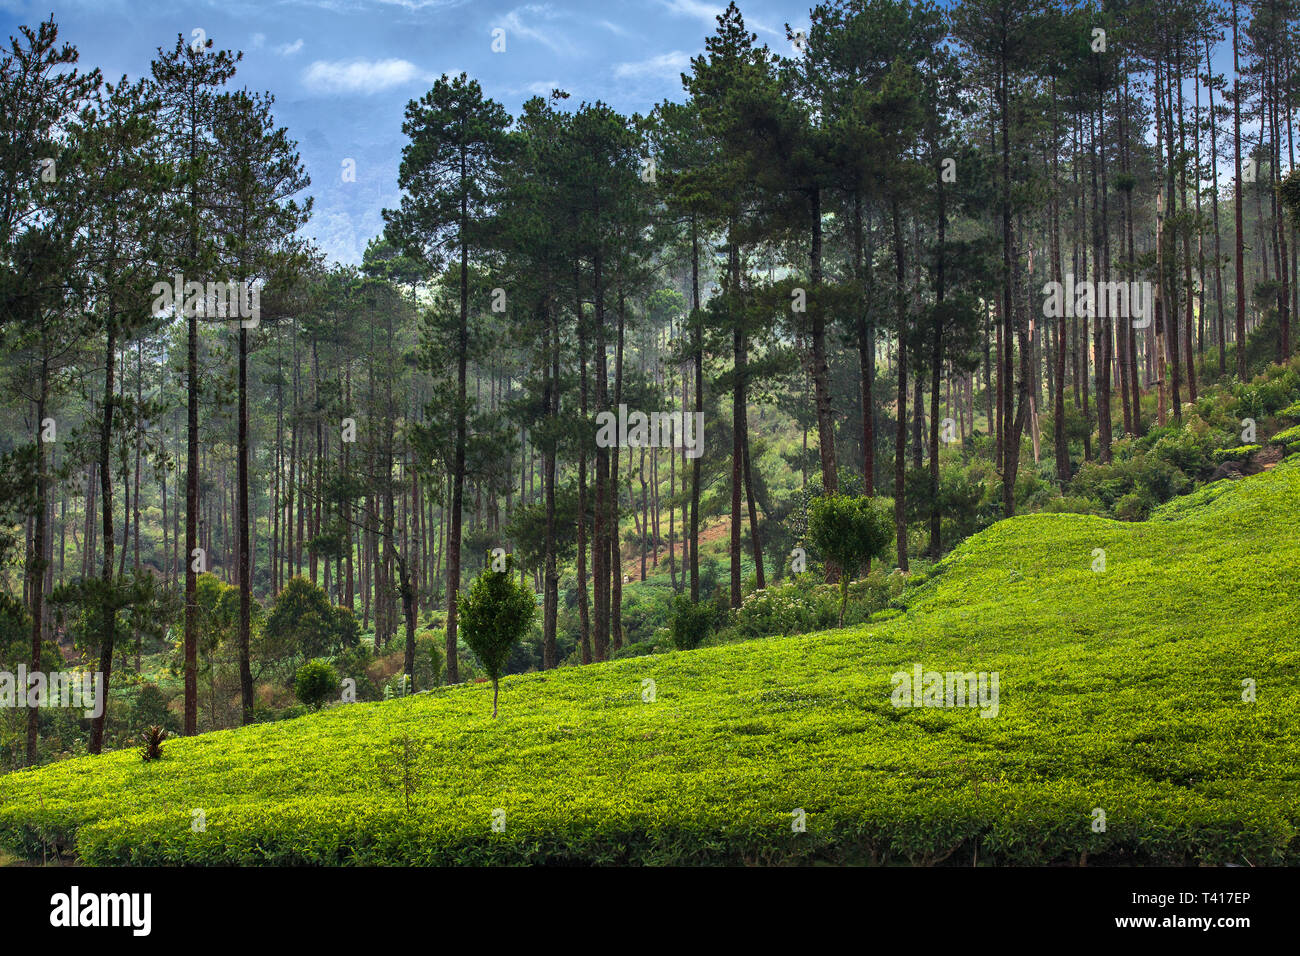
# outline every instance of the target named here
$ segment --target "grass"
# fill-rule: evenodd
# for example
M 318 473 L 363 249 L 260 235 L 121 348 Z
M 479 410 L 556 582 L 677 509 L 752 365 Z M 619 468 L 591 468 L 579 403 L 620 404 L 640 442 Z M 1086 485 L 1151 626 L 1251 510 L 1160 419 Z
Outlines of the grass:
M 886 621 L 801 637 L 776 638 L 507 678 L 502 685 L 501 718 L 492 720 L 490 684 L 458 686 L 391 702 L 342 706 L 300 719 L 167 741 L 161 761 L 145 764 L 136 750 L 73 760 L 0 778 L 0 846 L 33 859 L 57 845 L 92 864 L 417 863 L 1223 863 L 1300 864 L 1300 684 L 1300 606 L 1294 581 L 1300 550 L 1291 520 L 1300 510 L 1300 456 L 1261 475 L 1209 486 L 1134 524 L 1075 514 L 1031 515 L 1002 522 L 962 544 L 908 595 L 908 612 Z M 928 670 L 999 672 L 999 716 L 983 719 L 976 709 L 894 708 L 891 675 L 918 663 Z M 806 814 L 806 833 L 791 830 L 795 809 Z M 200 808 L 207 826 L 191 827 Z

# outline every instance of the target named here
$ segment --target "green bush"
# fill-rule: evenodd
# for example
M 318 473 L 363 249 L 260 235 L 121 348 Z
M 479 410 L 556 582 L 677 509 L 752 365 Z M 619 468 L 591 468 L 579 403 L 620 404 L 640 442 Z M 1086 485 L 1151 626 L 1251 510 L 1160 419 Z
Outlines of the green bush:
M 445 632 L 440 629 L 435 631 L 427 631 L 417 635 L 414 672 L 415 690 L 424 690 L 441 686 L 444 675 L 445 651 Z
M 851 498 L 840 493 L 815 499 L 809 503 L 808 524 L 809 540 L 827 560 L 835 562 L 840 572 L 840 586 L 841 598 L 838 621 L 841 626 L 848 597 L 848 585 L 861 568 L 873 559 L 884 559 L 895 537 L 895 526 L 891 506 L 884 500 L 862 496 Z
M 821 583 L 821 566 L 813 566 L 803 573 L 794 575 L 764 589 L 746 594 L 740 607 L 729 612 L 726 631 L 718 636 L 718 642 L 810 633 L 839 627 L 840 585 Z M 887 573 L 881 569 L 851 582 L 848 587 L 848 599 L 843 621 L 846 626 L 865 621 L 900 595 L 908 578 Z
M 263 630 L 268 649 L 278 658 L 303 657 L 309 659 L 342 652 L 357 645 L 360 639 L 359 627 L 350 609 L 331 605 L 324 589 L 301 577 L 294 577 L 276 597 Z
M 713 606 L 707 601 L 693 603 L 687 596 L 679 595 L 674 598 L 670 627 L 673 642 L 678 649 L 691 649 L 699 646 L 713 628 L 716 612 Z
M 136 733 L 141 732 L 152 726 L 157 725 L 169 731 L 178 730 L 178 721 L 168 708 L 169 698 L 154 683 L 146 683 L 141 686 L 132 705 L 131 714 L 131 727 Z
M 1261 446 L 1257 444 L 1251 444 L 1230 448 L 1224 448 L 1216 449 L 1213 453 L 1213 459 L 1217 464 L 1229 461 L 1244 461 L 1260 451 Z
M 311 660 L 302 665 L 296 672 L 294 685 L 295 695 L 305 705 L 313 709 L 319 709 L 324 702 L 338 693 L 339 683 L 337 674 L 333 667 L 323 660 Z
M 379 687 L 369 674 L 369 669 L 377 657 L 369 643 L 360 642 L 355 646 L 346 649 L 333 657 L 332 663 L 341 681 L 350 679 L 354 682 L 356 701 L 372 701 L 380 699 L 381 692 Z

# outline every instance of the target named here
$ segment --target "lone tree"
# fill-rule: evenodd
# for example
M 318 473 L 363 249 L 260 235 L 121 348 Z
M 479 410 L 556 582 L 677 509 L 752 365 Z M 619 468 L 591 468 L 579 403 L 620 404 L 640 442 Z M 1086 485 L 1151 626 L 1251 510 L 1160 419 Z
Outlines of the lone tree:
M 808 539 L 822 556 L 834 562 L 841 570 L 840 581 L 841 601 L 838 626 L 842 626 L 850 582 L 857 570 L 875 558 L 884 559 L 894 540 L 893 517 L 879 499 L 866 496 L 851 497 L 843 494 L 833 494 L 813 499 L 808 508 Z
M 493 685 L 493 718 L 497 716 L 499 682 L 515 645 L 532 626 L 537 609 L 535 596 L 529 588 L 515 579 L 513 555 L 505 555 L 505 570 L 494 571 L 489 564 L 471 586 L 461 603 L 462 631 L 465 640 L 491 678 Z

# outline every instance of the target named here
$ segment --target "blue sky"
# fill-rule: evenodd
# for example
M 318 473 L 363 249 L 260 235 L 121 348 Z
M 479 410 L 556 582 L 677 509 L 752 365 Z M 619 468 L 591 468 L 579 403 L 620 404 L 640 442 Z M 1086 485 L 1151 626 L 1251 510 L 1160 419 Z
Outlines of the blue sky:
M 603 100 L 623 112 L 644 112 L 665 98 L 681 99 L 680 74 L 700 51 L 725 3 L 708 0 L 557 0 L 521 3 L 517 0 L 179 0 L 0 0 L 0 27 L 5 38 L 53 13 L 63 39 L 77 46 L 84 65 L 100 67 L 108 79 L 145 74 L 158 46 L 171 48 L 178 33 L 190 39 L 198 28 L 218 46 L 245 52 L 234 84 L 275 94 L 277 119 L 296 139 L 311 179 L 317 208 L 307 231 L 332 259 L 357 263 L 368 239 L 382 231 L 381 209 L 398 203 L 397 172 L 403 140 L 400 129 L 405 103 L 422 95 L 441 73 L 466 71 L 514 114 L 525 100 L 559 86 L 578 100 Z M 783 26 L 806 27 L 811 0 L 745 0 L 740 5 L 749 27 L 767 45 L 789 53 Z M 493 52 L 493 29 L 504 30 L 505 52 Z M 344 161 L 355 161 L 356 182 L 343 182 Z

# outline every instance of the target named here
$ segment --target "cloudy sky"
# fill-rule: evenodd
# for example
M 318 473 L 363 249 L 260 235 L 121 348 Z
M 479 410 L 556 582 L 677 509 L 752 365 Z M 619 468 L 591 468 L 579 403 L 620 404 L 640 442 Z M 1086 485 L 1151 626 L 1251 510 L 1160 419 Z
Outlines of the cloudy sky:
M 400 129 L 405 103 L 423 94 L 438 75 L 465 71 L 514 114 L 526 99 L 558 87 L 574 95 L 572 102 L 601 99 L 623 112 L 645 112 L 664 98 L 681 99 L 680 74 L 702 47 L 725 3 L 707 0 L 557 0 L 522 3 L 515 0 L 27 0 L 0 0 L 0 27 L 5 38 L 53 13 L 63 39 L 76 45 L 85 65 L 98 66 L 108 78 L 145 75 L 159 45 L 171 49 L 177 36 L 211 38 L 218 47 L 244 51 L 235 85 L 275 94 L 277 118 L 296 139 L 311 178 L 317 208 L 307 231 L 333 259 L 357 263 L 368 239 L 382 231 L 381 209 L 398 201 L 396 179 L 403 139 Z M 788 53 L 784 26 L 806 27 L 811 0 L 741 0 L 741 10 L 760 41 Z M 344 182 L 342 171 L 347 160 L 355 161 L 356 182 Z M 504 30 L 504 52 L 493 52 L 494 30 Z

